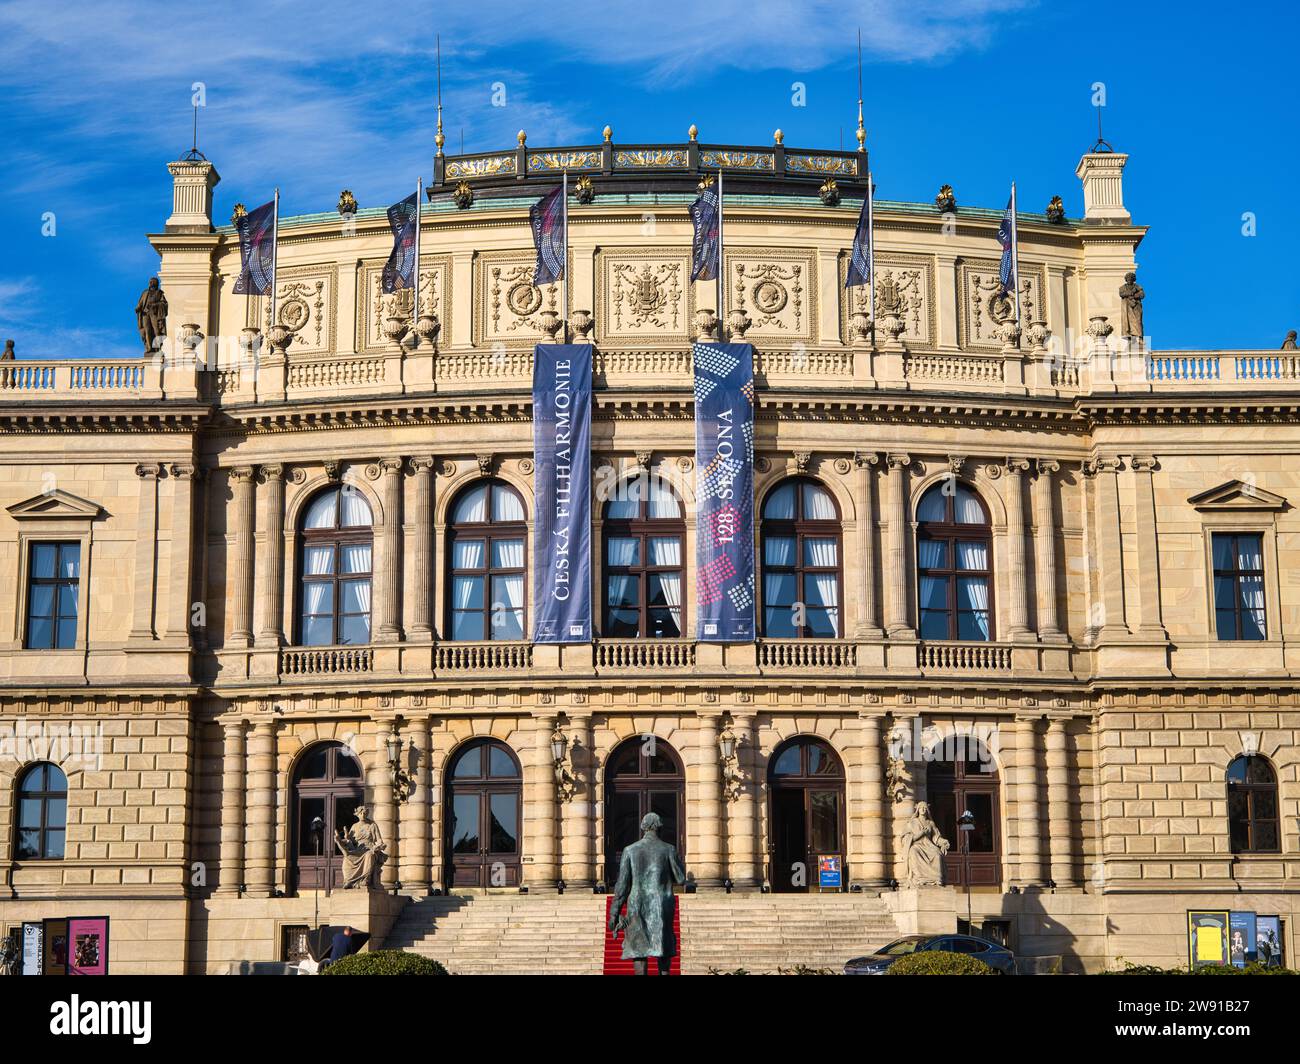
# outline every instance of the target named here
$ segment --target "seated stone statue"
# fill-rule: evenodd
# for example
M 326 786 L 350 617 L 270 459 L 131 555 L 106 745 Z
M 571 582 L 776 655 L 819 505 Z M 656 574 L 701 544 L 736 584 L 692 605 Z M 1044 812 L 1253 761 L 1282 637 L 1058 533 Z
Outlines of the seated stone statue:
M 378 872 L 386 857 L 385 844 L 378 826 L 370 820 L 366 806 L 358 806 L 354 812 L 358 820 L 345 831 L 339 829 L 335 837 L 336 846 L 343 855 L 343 889 L 349 889 L 360 885 L 368 889 L 379 889 Z
M 633 960 L 635 974 L 647 975 L 648 958 L 657 957 L 659 975 L 668 974 L 671 959 L 676 950 L 673 928 L 675 902 L 673 883 L 685 883 L 685 873 L 676 848 L 658 837 L 663 822 L 657 814 L 649 813 L 641 821 L 642 838 L 623 850 L 619 874 L 609 915 L 609 929 L 624 936 L 622 958 Z M 628 906 L 626 916 L 619 917 L 624 903 Z
M 903 852 L 906 859 L 907 877 L 904 883 L 906 887 L 938 886 L 942 884 L 941 856 L 948 852 L 950 844 L 940 833 L 931 816 L 927 802 L 918 802 L 912 817 L 905 826 L 901 834 Z

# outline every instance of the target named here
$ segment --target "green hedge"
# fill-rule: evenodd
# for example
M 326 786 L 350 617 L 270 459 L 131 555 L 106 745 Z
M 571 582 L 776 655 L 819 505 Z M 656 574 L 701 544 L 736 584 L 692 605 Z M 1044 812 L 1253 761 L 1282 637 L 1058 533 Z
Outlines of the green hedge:
M 925 951 L 904 955 L 886 969 L 887 975 L 1001 975 L 999 971 L 973 956 L 943 951 Z
M 412 975 L 421 976 L 449 974 L 443 965 L 436 961 L 418 954 L 396 950 L 379 950 L 351 955 L 329 965 L 322 971 L 322 975 Z
M 1103 972 L 1102 975 L 1168 975 L 1172 976 L 1193 975 L 1293 975 L 1300 974 L 1291 969 L 1279 967 L 1268 967 L 1258 964 L 1251 964 L 1243 968 L 1230 965 L 1214 965 L 1204 966 L 1191 971 L 1181 967 L 1168 969 L 1153 965 L 1139 965 L 1127 964 L 1125 968 Z

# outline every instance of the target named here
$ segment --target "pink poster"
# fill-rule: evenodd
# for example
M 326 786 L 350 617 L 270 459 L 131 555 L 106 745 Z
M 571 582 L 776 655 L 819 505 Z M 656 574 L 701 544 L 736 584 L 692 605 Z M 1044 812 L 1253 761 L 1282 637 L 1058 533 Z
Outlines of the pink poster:
M 68 921 L 68 975 L 106 975 L 108 971 L 108 917 L 95 917 L 91 918 L 73 918 Z

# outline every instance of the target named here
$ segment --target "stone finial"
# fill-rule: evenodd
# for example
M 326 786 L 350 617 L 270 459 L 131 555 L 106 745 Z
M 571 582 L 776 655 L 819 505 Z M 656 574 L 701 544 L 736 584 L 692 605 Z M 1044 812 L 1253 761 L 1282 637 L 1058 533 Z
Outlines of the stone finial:
M 340 215 L 355 215 L 358 209 L 358 205 L 354 195 L 349 189 L 343 189 L 340 194 L 336 209 Z
M 520 129 L 517 134 L 517 142 L 521 148 L 525 146 L 527 137 L 525 129 Z
M 784 134 L 782 130 L 779 128 L 774 131 L 774 145 L 783 145 Z
M 612 127 L 607 124 L 603 130 L 603 141 L 607 143 L 612 142 Z
M 696 124 L 692 123 L 688 130 L 689 139 L 693 142 L 697 140 L 698 136 L 698 128 Z

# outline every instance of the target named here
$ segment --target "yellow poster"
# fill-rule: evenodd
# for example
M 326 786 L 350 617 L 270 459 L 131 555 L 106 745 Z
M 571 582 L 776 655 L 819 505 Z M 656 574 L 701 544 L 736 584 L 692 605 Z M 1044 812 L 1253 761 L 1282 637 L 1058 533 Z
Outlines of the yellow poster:
M 1193 969 L 1205 966 L 1229 964 L 1228 941 L 1229 913 L 1225 911 L 1188 911 L 1189 967 Z
M 1212 926 L 1201 926 L 1196 929 L 1196 961 L 1214 964 L 1223 964 L 1225 960 L 1222 953 L 1222 932 L 1220 928 Z

